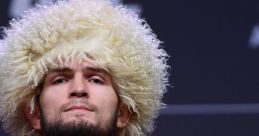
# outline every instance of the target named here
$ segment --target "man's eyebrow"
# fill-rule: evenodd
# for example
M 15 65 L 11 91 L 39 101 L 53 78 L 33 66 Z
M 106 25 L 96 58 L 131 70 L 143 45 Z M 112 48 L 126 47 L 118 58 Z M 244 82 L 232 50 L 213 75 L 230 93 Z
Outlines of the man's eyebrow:
M 87 66 L 83 68 L 83 72 L 87 72 L 86 73 L 90 72 L 94 72 L 107 74 L 109 73 L 105 70 L 101 68 L 97 67 L 95 67 Z M 50 70 L 49 73 L 53 73 L 66 72 L 71 72 L 74 70 L 68 67 L 61 67 L 63 68 L 58 68 Z
M 49 73 L 53 73 L 66 72 L 72 72 L 72 69 L 71 69 L 67 67 L 62 67 L 64 68 L 58 68 L 50 70 Z
M 95 72 L 100 73 L 107 74 L 109 73 L 105 70 L 101 68 L 97 67 L 86 67 L 82 70 L 84 70 L 84 72 Z

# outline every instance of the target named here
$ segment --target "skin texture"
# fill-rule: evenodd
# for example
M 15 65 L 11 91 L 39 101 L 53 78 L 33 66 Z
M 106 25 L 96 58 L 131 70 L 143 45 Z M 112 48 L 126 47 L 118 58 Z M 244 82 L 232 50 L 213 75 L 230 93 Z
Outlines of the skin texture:
M 123 103 L 119 101 L 115 90 L 114 89 L 110 75 L 103 70 L 92 65 L 87 61 L 82 62 L 84 63 L 79 63 L 75 62 L 70 64 L 68 67 L 64 67 L 57 69 L 51 70 L 47 73 L 43 83 L 43 89 L 40 96 L 39 101 L 40 107 L 35 109 L 34 113 L 30 114 L 29 112 L 26 112 L 30 121 L 31 121 L 32 127 L 38 131 L 41 131 L 42 129 L 39 116 L 40 116 L 40 109 L 41 109 L 44 114 L 47 123 L 54 123 L 58 121 L 64 124 L 75 123 L 75 124 L 85 122 L 103 129 L 109 128 L 112 123 L 114 115 L 119 114 L 114 117 L 117 117 L 117 129 L 125 127 L 131 115 L 129 111 L 127 106 Z

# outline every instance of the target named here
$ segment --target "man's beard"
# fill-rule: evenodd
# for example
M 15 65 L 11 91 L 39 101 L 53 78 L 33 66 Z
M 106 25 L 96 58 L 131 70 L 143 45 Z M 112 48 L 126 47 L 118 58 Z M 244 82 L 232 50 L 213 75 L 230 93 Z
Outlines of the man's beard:
M 63 123 L 61 119 L 58 120 L 52 123 L 48 123 L 41 109 L 41 111 L 40 117 L 41 121 L 42 132 L 41 132 L 43 136 L 116 136 L 118 135 L 118 131 L 116 126 L 117 120 L 117 114 L 118 112 L 117 109 L 111 121 L 105 129 L 100 127 L 101 126 L 96 126 L 91 123 L 86 121 L 78 122 Z

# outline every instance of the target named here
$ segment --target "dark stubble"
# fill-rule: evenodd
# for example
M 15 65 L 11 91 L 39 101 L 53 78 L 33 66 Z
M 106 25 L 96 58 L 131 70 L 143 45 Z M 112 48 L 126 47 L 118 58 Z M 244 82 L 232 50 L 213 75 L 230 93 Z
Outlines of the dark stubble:
M 52 123 L 50 123 L 47 121 L 45 116 L 42 110 L 41 111 L 40 117 L 41 121 L 41 125 L 42 129 L 41 134 L 44 136 L 116 136 L 118 135 L 118 131 L 116 126 L 117 120 L 118 108 L 117 108 L 112 120 L 111 121 L 107 126 L 106 128 L 101 128 L 100 126 L 96 126 L 91 123 L 86 121 L 78 122 L 63 123 L 62 120 L 58 120 Z

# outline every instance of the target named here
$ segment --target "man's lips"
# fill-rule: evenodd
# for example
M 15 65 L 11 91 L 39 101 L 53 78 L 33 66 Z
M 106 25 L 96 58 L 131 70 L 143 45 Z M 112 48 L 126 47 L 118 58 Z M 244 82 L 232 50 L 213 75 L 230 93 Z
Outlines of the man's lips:
M 78 110 L 93 111 L 92 109 L 84 105 L 72 105 L 68 107 L 65 111 L 65 112 L 69 111 Z

